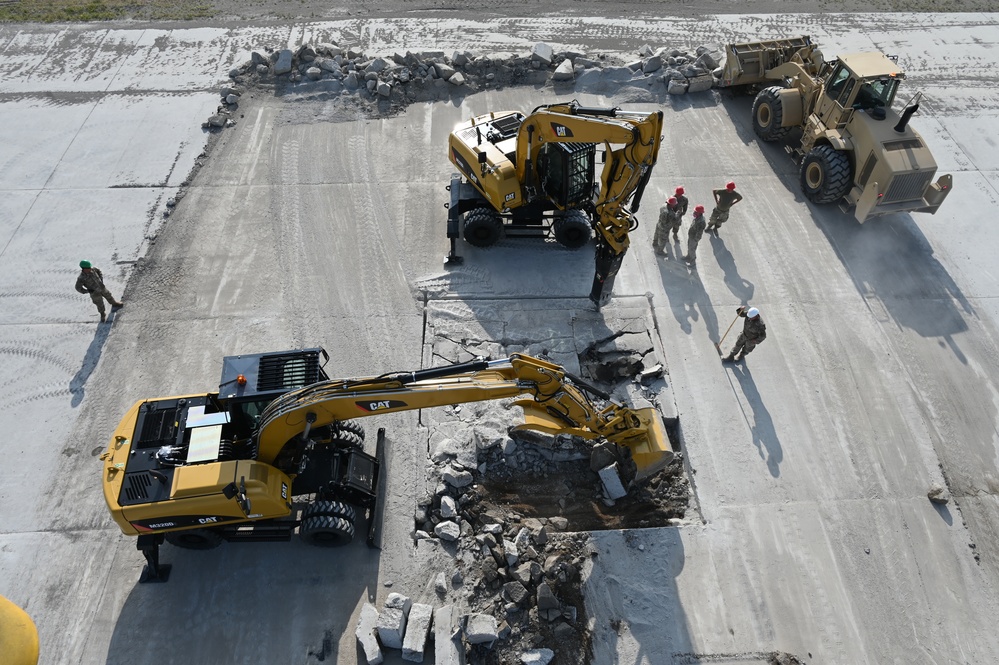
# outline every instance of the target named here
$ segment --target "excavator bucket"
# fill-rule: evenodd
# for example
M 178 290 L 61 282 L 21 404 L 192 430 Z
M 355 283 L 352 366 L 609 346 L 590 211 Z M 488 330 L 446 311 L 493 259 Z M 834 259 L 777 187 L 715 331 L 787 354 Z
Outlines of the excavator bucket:
M 640 481 L 663 469 L 673 461 L 674 455 L 660 413 L 654 408 L 649 407 L 635 410 L 635 414 L 642 423 L 642 434 L 617 442 L 629 448 L 633 460 L 637 467 L 636 482 Z

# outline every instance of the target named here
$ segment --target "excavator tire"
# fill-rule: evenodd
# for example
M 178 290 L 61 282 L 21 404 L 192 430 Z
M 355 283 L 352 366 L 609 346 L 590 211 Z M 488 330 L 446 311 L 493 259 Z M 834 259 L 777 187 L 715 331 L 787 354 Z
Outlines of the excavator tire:
M 342 518 L 353 524 L 356 519 L 356 513 L 354 507 L 348 504 L 339 501 L 325 500 L 319 500 L 307 505 L 303 512 L 303 520 L 314 516 L 323 515 Z
M 350 543 L 354 535 L 354 525 L 344 518 L 324 515 L 318 515 L 304 519 L 299 528 L 300 538 L 307 544 L 323 547 L 331 547 L 342 546 Z
M 331 444 L 336 447 L 345 449 L 352 448 L 363 449 L 363 438 L 357 434 L 351 431 L 344 430 L 336 433 L 336 435 L 331 440 Z
M 568 249 L 579 249 L 588 243 L 591 237 L 591 227 L 589 219 L 583 211 L 577 210 L 571 210 L 556 218 L 553 224 L 553 234 L 556 241 Z
M 463 236 L 466 242 L 476 247 L 484 248 L 496 244 L 503 236 L 503 224 L 501 219 L 495 211 L 487 208 L 476 208 L 467 213 L 465 220 Z
M 357 436 L 363 441 L 365 437 L 365 431 L 362 425 L 355 421 L 351 420 L 337 421 L 334 426 L 336 433 L 349 432 L 354 434 Z
M 800 172 L 801 187 L 806 197 L 813 202 L 818 204 L 835 202 L 845 196 L 851 185 L 852 179 L 849 157 L 845 152 L 839 151 L 828 145 L 821 145 L 811 149 L 802 162 Z
M 755 98 L 753 106 L 753 125 L 755 133 L 764 141 L 768 142 L 777 140 L 783 137 L 790 131 L 790 127 L 782 127 L 783 115 L 783 108 L 779 93 L 783 89 L 779 86 L 770 86 L 760 91 Z
M 219 532 L 208 529 L 192 529 L 192 530 L 173 532 L 165 534 L 165 540 L 172 545 L 182 548 L 196 550 L 207 550 L 216 548 L 222 543 L 223 537 Z

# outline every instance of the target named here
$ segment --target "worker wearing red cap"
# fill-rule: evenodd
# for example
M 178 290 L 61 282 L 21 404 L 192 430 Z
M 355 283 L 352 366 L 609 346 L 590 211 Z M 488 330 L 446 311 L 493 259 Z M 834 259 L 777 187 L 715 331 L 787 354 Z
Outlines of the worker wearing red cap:
M 80 263 L 81 272 L 77 279 L 75 287 L 78 292 L 89 295 L 96 306 L 100 315 L 100 322 L 106 322 L 106 311 L 104 303 L 105 299 L 116 309 L 124 306 L 121 302 L 116 300 L 104 284 L 101 270 L 92 266 L 91 262 L 83 259 Z
M 687 253 L 683 258 L 686 261 L 692 264 L 696 262 L 696 248 L 705 230 L 706 222 L 704 215 L 705 207 L 702 205 L 695 206 L 691 224 L 688 230 Z
M 685 188 L 679 185 L 675 190 L 674 197 L 677 201 L 680 220 L 681 222 L 688 209 L 688 199 L 685 195 Z M 674 233 L 674 240 L 678 240 L 676 233 Z
M 719 226 L 728 220 L 730 208 L 743 199 L 742 195 L 735 191 L 736 187 L 735 183 L 730 181 L 726 185 L 724 189 L 717 189 L 713 190 L 713 194 L 715 201 L 715 208 L 713 209 L 707 229 L 709 232 L 713 231 L 717 238 Z
M 660 209 L 660 213 L 653 241 L 653 248 L 656 255 L 663 256 L 668 255 L 665 250 L 668 246 L 668 236 L 672 232 L 674 239 L 678 239 L 677 233 L 680 227 L 680 215 L 676 197 L 670 197 Z
M 758 309 L 754 307 L 742 306 L 736 309 L 739 316 L 745 317 L 744 328 L 737 339 L 734 347 L 729 355 L 723 358 L 723 362 L 739 362 L 759 344 L 766 338 L 766 328 Z

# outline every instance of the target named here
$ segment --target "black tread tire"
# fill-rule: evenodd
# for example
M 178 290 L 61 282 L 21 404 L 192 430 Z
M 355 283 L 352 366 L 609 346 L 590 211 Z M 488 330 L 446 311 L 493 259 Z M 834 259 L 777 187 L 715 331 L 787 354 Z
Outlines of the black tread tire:
M 334 424 L 334 428 L 337 433 L 349 432 L 359 437 L 363 441 L 365 438 L 365 431 L 363 426 L 356 421 L 352 420 L 346 420 L 344 421 L 339 421 Z
M 314 516 L 323 515 L 337 517 L 341 517 L 353 524 L 356 520 L 356 512 L 353 506 L 340 501 L 330 500 L 318 500 L 306 506 L 302 513 L 303 520 Z
M 800 171 L 800 179 L 801 187 L 806 197 L 813 202 L 819 204 L 836 202 L 846 195 L 852 183 L 852 177 L 849 156 L 843 151 L 839 151 L 828 145 L 821 145 L 812 149 L 803 160 Z
M 350 448 L 363 449 L 364 442 L 362 437 L 351 431 L 344 430 L 337 433 L 331 440 L 331 444 L 337 448 L 345 449 Z
M 473 246 L 483 248 L 496 244 L 503 236 L 503 223 L 497 212 L 487 208 L 476 208 L 467 213 L 464 224 L 463 236 L 466 242 Z
M 578 249 L 586 245 L 590 241 L 592 229 L 589 218 L 582 210 L 571 210 L 556 218 L 552 226 L 553 236 L 558 243 L 569 249 Z
M 324 515 L 317 515 L 303 520 L 299 528 L 299 536 L 306 544 L 322 547 L 335 547 L 347 545 L 351 542 L 354 536 L 354 525 L 344 518 Z
M 181 548 L 195 550 L 208 550 L 216 548 L 222 543 L 223 539 L 221 533 L 210 529 L 191 529 L 191 530 L 171 532 L 165 534 L 165 540 L 172 545 Z
M 755 132 L 761 140 L 768 142 L 777 140 L 782 138 L 790 131 L 790 127 L 781 127 L 783 119 L 783 108 L 779 93 L 783 89 L 779 86 L 770 86 L 760 91 L 755 98 L 753 106 L 753 127 Z

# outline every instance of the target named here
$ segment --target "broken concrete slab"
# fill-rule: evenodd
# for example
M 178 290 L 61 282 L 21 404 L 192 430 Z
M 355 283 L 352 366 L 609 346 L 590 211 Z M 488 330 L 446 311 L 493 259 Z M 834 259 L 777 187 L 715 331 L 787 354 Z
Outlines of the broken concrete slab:
M 570 60 L 566 59 L 556 68 L 553 74 L 553 80 L 557 82 L 570 81 L 574 80 L 574 69 L 573 64 Z
M 355 635 L 361 647 L 368 665 L 380 665 L 383 661 L 383 655 L 376 636 L 376 630 L 380 612 L 370 603 L 364 603 L 355 631 Z
M 531 56 L 532 60 L 538 62 L 547 67 L 551 64 L 554 57 L 554 52 L 551 46 L 543 42 L 539 42 L 532 47 Z
M 465 649 L 461 639 L 462 632 L 458 624 L 458 616 L 453 606 L 448 605 L 437 609 L 434 613 L 433 624 L 435 651 L 435 665 L 465 665 Z
M 450 542 L 457 541 L 460 536 L 461 530 L 459 525 L 453 521 L 447 520 L 449 521 L 443 521 L 436 525 L 433 532 L 442 540 Z
M 498 622 L 494 616 L 487 614 L 476 613 L 468 615 L 465 626 L 465 638 L 471 644 L 480 644 L 491 643 L 498 639 Z
M 522 665 L 548 665 L 554 657 L 554 653 L 551 649 L 543 648 L 525 650 L 521 655 L 521 661 Z
M 280 75 L 291 72 L 293 64 L 293 55 L 291 49 L 283 49 L 278 52 L 278 57 L 274 64 L 274 75 Z
M 388 597 L 376 623 L 377 635 L 383 646 L 398 649 L 402 648 L 407 619 L 412 603 L 411 599 L 399 593 L 392 592 Z
M 402 647 L 402 659 L 413 662 L 422 662 L 424 658 L 424 653 L 433 617 L 433 606 L 420 603 L 413 603 L 408 616 L 408 621 Z
M 606 495 L 609 499 L 614 500 L 620 499 L 627 495 L 627 491 L 622 483 L 619 468 L 616 462 L 606 467 L 597 472 L 600 478 Z

